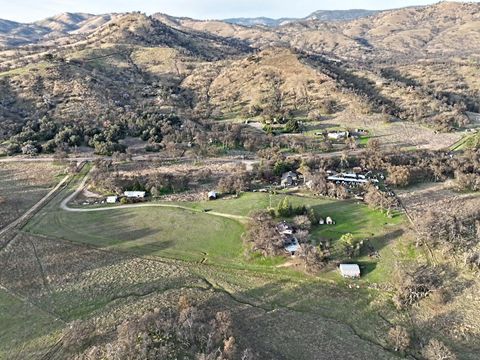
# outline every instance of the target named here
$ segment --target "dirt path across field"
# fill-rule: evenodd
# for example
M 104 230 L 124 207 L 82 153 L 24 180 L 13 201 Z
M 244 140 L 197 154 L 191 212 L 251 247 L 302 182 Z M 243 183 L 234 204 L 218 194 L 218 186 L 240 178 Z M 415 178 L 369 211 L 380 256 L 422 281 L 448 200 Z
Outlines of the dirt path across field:
M 53 189 L 35 204 L 29 209 L 21 216 L 7 226 L 0 230 L 0 237 L 9 231 L 12 230 L 26 220 L 44 205 L 45 205 L 52 196 L 55 193 L 66 183 L 69 178 L 69 175 L 66 175 Z

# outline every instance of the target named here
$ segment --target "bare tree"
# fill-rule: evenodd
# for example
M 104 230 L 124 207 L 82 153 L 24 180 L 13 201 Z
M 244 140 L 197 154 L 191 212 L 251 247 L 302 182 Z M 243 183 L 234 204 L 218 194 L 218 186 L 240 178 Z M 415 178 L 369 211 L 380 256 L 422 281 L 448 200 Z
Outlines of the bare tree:
M 457 358 L 455 354 L 441 341 L 435 339 L 431 339 L 427 345 L 423 348 L 422 353 L 426 360 L 456 360 Z
M 391 328 L 388 333 L 388 340 L 396 352 L 397 351 L 404 352 L 410 345 L 411 340 L 408 331 L 403 327 L 398 325 Z
M 422 265 L 412 268 L 397 267 L 394 277 L 394 285 L 396 288 L 397 292 L 393 299 L 396 306 L 400 309 L 411 306 L 417 303 L 422 299 L 428 296 L 435 290 L 440 288 L 441 280 L 437 272 L 432 268 L 425 265 Z

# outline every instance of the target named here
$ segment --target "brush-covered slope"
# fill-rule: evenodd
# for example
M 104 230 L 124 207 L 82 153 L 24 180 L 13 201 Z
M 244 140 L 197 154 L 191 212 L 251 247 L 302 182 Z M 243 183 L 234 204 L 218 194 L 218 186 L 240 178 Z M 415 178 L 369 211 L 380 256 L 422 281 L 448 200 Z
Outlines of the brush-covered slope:
M 406 54 L 453 53 L 478 53 L 480 42 L 480 4 L 473 3 L 442 2 L 431 6 L 412 8 L 407 8 L 384 12 L 372 17 L 356 20 L 345 25 L 343 32 L 346 36 L 365 39 L 377 50 L 391 53 L 397 52 Z
M 178 49 L 187 53 L 193 54 L 201 57 L 214 59 L 226 56 L 236 55 L 250 51 L 248 45 L 241 41 L 218 36 L 208 33 L 182 29 L 182 30 L 169 26 L 153 17 L 148 16 L 138 13 L 126 14 L 105 24 L 92 34 L 88 36 L 87 41 L 89 45 L 93 44 L 108 43 L 169 47 Z
M 233 115 L 248 111 L 264 112 L 268 109 L 278 112 L 291 112 L 304 113 L 319 108 L 322 101 L 334 99 L 341 105 L 345 105 L 354 100 L 351 96 L 343 94 L 335 80 L 329 76 L 303 63 L 299 55 L 291 50 L 280 48 L 271 48 L 237 61 L 226 61 L 215 65 L 209 64 L 198 68 L 182 82 L 182 86 L 193 90 L 197 96 L 197 105 L 207 105 L 225 115 Z
M 194 98 L 189 89 L 180 88 L 180 82 L 198 66 L 206 62 L 216 64 L 216 60 L 248 55 L 250 48 L 236 40 L 232 41 L 209 34 L 192 31 L 180 31 L 144 15 L 136 13 L 119 16 L 103 25 L 84 39 L 62 47 L 41 48 L 38 53 L 28 53 L 24 56 L 1 63 L 7 69 L 0 72 L 0 90 L 3 95 L 0 104 L 0 123 L 4 140 L 17 132 L 19 127 L 29 121 L 47 116 L 60 124 L 76 123 L 100 128 L 106 119 L 118 119 L 125 116 L 131 117 L 139 111 L 143 113 L 185 113 L 192 109 Z

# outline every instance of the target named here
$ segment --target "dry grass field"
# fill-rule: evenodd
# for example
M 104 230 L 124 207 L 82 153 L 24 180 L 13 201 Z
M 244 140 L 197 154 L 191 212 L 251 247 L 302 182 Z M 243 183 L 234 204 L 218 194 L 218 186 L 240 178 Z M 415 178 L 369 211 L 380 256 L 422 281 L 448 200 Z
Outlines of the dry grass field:
M 20 216 L 44 196 L 60 179 L 58 176 L 62 173 L 63 169 L 60 165 L 54 165 L 50 163 L 33 161 L 31 162 L 0 162 L 0 229 L 13 221 Z
M 282 272 L 272 274 L 221 268 L 159 259 L 150 259 L 97 249 L 50 238 L 20 234 L 0 255 L 3 266 L 0 272 L 0 281 L 11 294 L 0 294 L 1 321 L 8 324 L 16 322 L 15 327 L 9 326 L 16 334 L 0 332 L 0 357 L 31 359 L 45 354 L 58 360 L 67 356 L 67 349 L 57 345 L 74 319 L 95 323 L 98 338 L 106 338 L 123 320 L 154 308 L 168 307 L 177 302 L 180 295 L 186 295 L 201 307 L 213 311 L 229 309 L 234 319 L 234 333 L 240 347 L 252 347 L 260 358 L 289 359 L 293 357 L 300 359 L 314 359 L 320 352 L 325 359 L 334 359 L 340 356 L 347 359 L 364 358 L 371 354 L 379 359 L 396 358 L 378 345 L 373 330 L 377 331 L 386 325 L 376 313 L 387 304 L 379 303 L 367 289 L 355 291 L 307 278 L 299 279 L 297 275 Z M 25 327 L 31 321 L 37 322 L 35 327 Z M 305 324 L 309 325 L 309 331 L 305 334 Z M 352 300 L 360 294 L 362 300 Z M 346 318 L 345 307 L 350 309 Z M 389 316 L 387 306 L 384 315 Z M 338 306 L 339 297 L 343 304 Z
M 430 246 L 431 251 L 428 260 L 441 271 L 444 288 L 449 289 L 448 295 L 444 301 L 439 301 L 434 298 L 421 302 L 418 307 L 413 307 L 410 312 L 412 321 L 416 324 L 418 332 L 425 335 L 434 334 L 450 341 L 461 359 L 478 359 L 478 353 L 480 333 L 478 309 L 480 305 L 478 294 L 480 287 L 480 282 L 477 273 L 465 266 L 464 254 L 447 247 L 434 248 Z M 430 209 L 439 214 L 454 214 L 459 218 L 480 208 L 480 196 L 475 193 L 464 193 L 454 191 L 449 183 L 427 183 L 398 191 L 399 198 L 414 219 L 418 219 L 425 215 Z M 442 222 L 441 215 L 437 221 Z
M 443 183 L 428 183 L 402 190 L 398 190 L 398 194 L 403 204 L 414 217 L 420 216 L 431 209 L 441 213 L 442 212 L 446 213 L 451 212 L 460 215 L 465 211 L 476 208 L 480 208 L 480 196 L 475 193 L 462 193 L 453 190 L 450 185 Z
M 381 115 L 363 115 L 350 111 L 344 111 L 327 119 L 322 122 L 322 127 L 337 128 L 362 128 L 370 131 L 370 136 L 379 140 L 382 146 L 389 148 L 395 147 L 405 149 L 429 149 L 434 150 L 447 149 L 461 139 L 464 134 L 459 132 L 443 133 L 437 133 L 432 129 L 412 122 L 402 121 L 385 123 Z

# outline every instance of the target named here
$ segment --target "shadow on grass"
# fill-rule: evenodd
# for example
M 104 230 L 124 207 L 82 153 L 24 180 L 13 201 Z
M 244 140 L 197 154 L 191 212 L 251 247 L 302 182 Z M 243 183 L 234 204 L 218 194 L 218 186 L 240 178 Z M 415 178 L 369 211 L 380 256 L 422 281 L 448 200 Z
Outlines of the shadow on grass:
M 363 276 L 367 275 L 375 270 L 377 266 L 377 262 L 375 261 L 359 261 L 355 262 L 359 265 L 361 272 L 362 276 Z
M 249 347 L 261 358 L 270 359 L 390 359 L 396 357 L 377 344 L 383 341 L 379 337 L 379 333 L 387 333 L 390 325 L 378 314 L 379 306 L 374 311 L 370 303 L 373 299 L 365 289 L 350 289 L 341 285 L 330 284 L 323 282 L 295 282 L 277 281 L 245 291 L 240 291 L 230 295 L 216 296 L 202 306 L 215 311 L 228 309 L 232 312 L 235 338 L 241 348 Z

